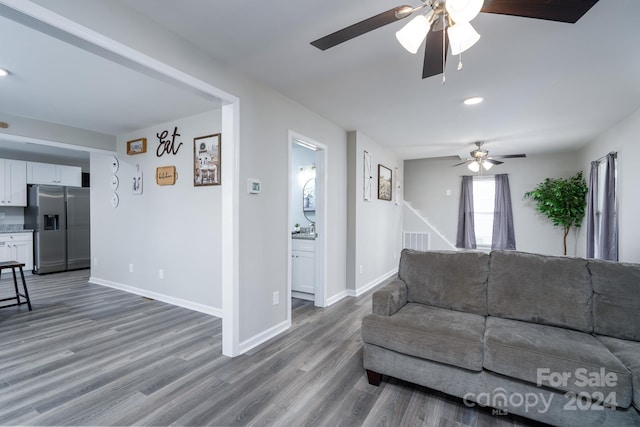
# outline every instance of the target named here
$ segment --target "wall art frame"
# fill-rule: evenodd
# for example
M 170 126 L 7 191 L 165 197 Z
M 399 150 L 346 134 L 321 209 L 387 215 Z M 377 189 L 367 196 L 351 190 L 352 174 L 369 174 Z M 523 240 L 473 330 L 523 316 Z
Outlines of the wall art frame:
M 127 141 L 127 155 L 133 155 L 145 153 L 147 150 L 147 142 L 146 138 L 139 138 L 139 139 Z
M 178 177 L 177 171 L 175 166 L 162 166 L 156 168 L 156 181 L 157 185 L 163 186 L 168 185 L 174 185 Z
M 378 199 L 388 201 L 392 201 L 392 169 L 388 168 L 381 164 L 378 164 Z
M 194 138 L 194 186 L 198 186 L 221 185 L 221 133 L 217 133 Z
M 372 158 L 371 154 L 365 150 L 363 154 L 363 201 L 371 201 L 372 197 L 372 186 L 373 179 L 371 158 Z

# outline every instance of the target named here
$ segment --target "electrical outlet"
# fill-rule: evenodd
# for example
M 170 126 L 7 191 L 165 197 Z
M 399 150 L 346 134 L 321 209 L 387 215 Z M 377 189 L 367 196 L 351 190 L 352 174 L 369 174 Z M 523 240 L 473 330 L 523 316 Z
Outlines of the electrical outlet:
M 129 265 L 129 272 L 132 273 L 134 271 L 133 266 L 133 265 L 131 262 Z
M 98 265 L 98 258 L 96 257 L 94 257 L 94 260 L 93 265 L 96 266 Z
M 158 276 L 159 274 L 159 279 L 164 279 L 164 271 L 163 269 L 159 269 Z
M 359 267 L 359 273 L 362 274 L 363 272 L 363 267 L 361 264 Z
M 279 303 L 279 291 L 275 291 L 274 293 L 273 291 L 273 305 L 278 305 Z

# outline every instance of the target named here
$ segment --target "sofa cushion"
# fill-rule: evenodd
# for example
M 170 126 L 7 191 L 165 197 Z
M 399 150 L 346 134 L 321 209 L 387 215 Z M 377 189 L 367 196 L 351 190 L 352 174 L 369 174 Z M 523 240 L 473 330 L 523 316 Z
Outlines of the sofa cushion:
M 413 303 L 408 303 L 392 316 L 382 316 L 374 314 L 364 316 L 362 324 L 362 335 L 364 342 L 368 343 L 409 355 L 477 371 L 482 371 L 483 351 L 483 338 L 485 326 L 485 317 L 478 315 Z
M 562 391 L 575 393 L 586 392 L 596 401 L 611 397 L 604 403 L 613 403 L 621 407 L 627 407 L 631 404 L 632 388 L 631 375 L 622 363 L 594 336 L 573 330 L 488 316 L 486 325 L 484 367 L 494 372 Z M 603 381 L 590 382 L 591 378 Z M 566 376 L 563 381 L 560 376 Z
M 640 310 L 640 264 L 632 264 L 608 261 L 590 260 L 587 265 L 591 273 L 594 295 L 593 308 L 594 320 L 594 332 L 598 334 L 630 340 L 640 341 L 640 321 L 630 321 L 630 319 L 636 319 Z
M 402 253 L 399 268 L 399 276 L 407 285 L 407 301 L 482 315 L 487 315 L 486 296 L 486 289 L 489 270 L 489 257 L 487 253 L 468 251 L 461 252 L 455 251 L 433 251 L 421 252 L 404 249 Z
M 488 313 L 493 316 L 555 326 L 566 327 L 586 332 L 593 332 L 592 311 L 592 291 L 590 274 L 586 266 L 587 262 L 585 259 L 539 255 L 513 251 L 491 251 L 491 271 L 488 282 Z
M 640 410 L 640 342 L 624 340 L 610 337 L 600 336 L 596 336 L 626 367 L 630 372 L 632 376 L 633 399 L 632 401 L 634 406 Z

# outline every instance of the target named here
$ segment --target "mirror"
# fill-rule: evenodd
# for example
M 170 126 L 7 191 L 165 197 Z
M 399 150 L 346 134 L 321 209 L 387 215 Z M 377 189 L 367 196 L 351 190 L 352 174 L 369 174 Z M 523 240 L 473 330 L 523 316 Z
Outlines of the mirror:
M 303 191 L 303 211 L 305 218 L 311 222 L 311 223 L 315 223 L 316 218 L 315 211 L 316 209 L 315 178 L 311 178 L 304 184 Z

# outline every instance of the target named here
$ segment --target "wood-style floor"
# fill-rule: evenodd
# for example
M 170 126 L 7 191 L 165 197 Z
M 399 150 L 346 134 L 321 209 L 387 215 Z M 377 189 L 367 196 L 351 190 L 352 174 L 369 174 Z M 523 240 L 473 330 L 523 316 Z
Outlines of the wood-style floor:
M 362 364 L 361 318 L 371 310 L 371 293 L 358 298 L 347 298 L 326 309 L 315 308 L 308 302 L 294 300 L 293 324 L 290 330 L 247 354 L 233 359 L 221 355 L 221 319 L 105 287 L 88 284 L 89 270 L 26 277 L 34 309 L 31 313 L 23 306 L 0 309 L 0 425 L 87 425 L 202 426 L 207 425 L 342 426 L 525 426 L 533 423 L 514 416 L 492 416 L 489 410 L 465 407 L 461 400 L 421 387 L 386 377 L 380 387 L 369 386 Z M 13 288 L 5 275 L 0 284 L 0 298 Z

